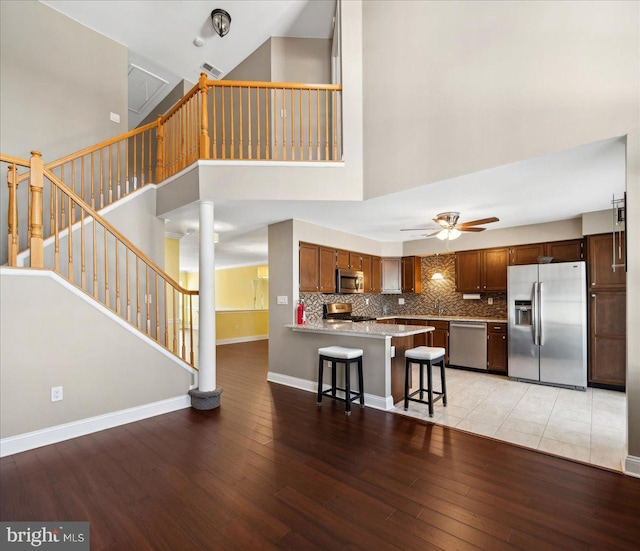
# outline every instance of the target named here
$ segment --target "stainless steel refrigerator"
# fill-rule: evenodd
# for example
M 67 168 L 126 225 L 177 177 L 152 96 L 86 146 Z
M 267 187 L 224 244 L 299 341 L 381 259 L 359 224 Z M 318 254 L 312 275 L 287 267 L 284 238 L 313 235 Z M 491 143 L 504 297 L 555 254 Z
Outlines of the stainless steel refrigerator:
M 566 262 L 562 263 L 513 266 L 508 267 L 509 367 L 509 376 L 513 379 L 530 381 L 585 390 L 587 385 L 587 323 L 585 262 Z

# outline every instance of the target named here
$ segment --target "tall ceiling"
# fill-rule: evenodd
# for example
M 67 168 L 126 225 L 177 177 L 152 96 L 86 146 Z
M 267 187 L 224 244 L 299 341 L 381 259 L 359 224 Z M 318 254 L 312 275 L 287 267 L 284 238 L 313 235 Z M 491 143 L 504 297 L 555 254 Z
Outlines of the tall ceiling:
M 149 114 L 154 106 L 182 79 L 195 83 L 202 71 L 201 66 L 205 61 L 227 74 L 271 36 L 318 38 L 331 38 L 336 0 L 222 0 L 213 2 L 201 0 L 129 0 L 125 1 L 105 0 L 41 0 L 47 5 L 86 26 L 126 46 L 129 51 L 129 62 L 168 82 L 142 112 L 129 114 L 129 125 L 132 129 Z M 230 33 L 223 38 L 214 33 L 210 17 L 212 10 L 218 8 L 225 9 L 232 18 Z M 195 38 L 201 38 L 204 44 L 198 48 L 194 43 Z
M 221 235 L 216 251 L 216 268 L 267 262 L 267 224 L 293 218 L 383 241 L 400 241 L 420 238 L 424 232 L 400 232 L 405 227 L 429 227 L 434 216 L 443 211 L 461 211 L 461 222 L 497 215 L 501 222 L 489 226 L 494 229 L 575 218 L 583 213 L 609 208 L 612 194 L 621 197 L 625 187 L 625 145 L 621 137 L 428 185 L 363 202 L 262 201 L 223 202 L 216 205 L 216 231 Z M 159 0 L 97 1 L 42 0 L 47 5 L 126 46 L 130 62 L 168 82 L 140 114 L 129 113 L 130 128 L 136 126 L 181 79 L 196 82 L 204 61 L 228 73 L 271 36 L 331 38 L 336 0 L 223 0 L 219 2 Z M 197 207 L 170 214 L 166 227 L 168 233 L 181 237 L 181 269 L 190 271 L 197 270 Z M 226 9 L 232 17 L 231 30 L 223 39 L 214 34 L 209 15 L 216 8 Z M 196 47 L 193 40 L 200 37 L 204 45 Z

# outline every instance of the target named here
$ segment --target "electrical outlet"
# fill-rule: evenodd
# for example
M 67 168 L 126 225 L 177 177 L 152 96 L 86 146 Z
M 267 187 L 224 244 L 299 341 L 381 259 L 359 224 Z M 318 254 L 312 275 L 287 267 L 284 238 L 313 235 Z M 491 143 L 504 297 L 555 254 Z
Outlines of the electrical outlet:
M 403 298 L 399 298 L 398 300 L 398 304 L 400 305 L 404 305 L 405 303 L 405 299 Z
M 490 297 L 488 299 L 488 305 L 493 305 L 493 299 L 494 298 Z
M 51 387 L 51 401 L 53 402 L 58 401 L 62 401 L 63 399 L 63 389 L 62 385 L 57 387 Z
M 282 109 L 281 108 L 280 113 L 281 118 L 286 118 L 286 109 Z
M 145 294 L 145 304 L 151 304 L 152 302 L 152 295 L 150 294 Z
M 365 299 L 365 304 L 368 305 L 369 305 L 370 299 L 368 298 Z
M 277 304 L 282 305 L 287 305 L 288 303 L 288 296 L 277 296 Z
M 116 113 L 112 112 L 110 112 L 110 119 L 111 121 L 116 123 L 120 123 L 120 115 Z

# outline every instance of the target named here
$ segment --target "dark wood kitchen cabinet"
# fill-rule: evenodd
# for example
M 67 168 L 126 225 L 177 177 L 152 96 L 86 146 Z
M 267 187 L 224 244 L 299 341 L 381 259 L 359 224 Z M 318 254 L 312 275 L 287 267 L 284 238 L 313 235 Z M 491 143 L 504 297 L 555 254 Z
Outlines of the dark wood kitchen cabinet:
M 299 288 L 300 292 L 319 292 L 319 246 L 307 243 L 299 242 Z
M 379 257 L 364 254 L 360 256 L 362 261 L 361 267 L 364 277 L 364 293 L 381 293 L 381 258 Z
M 545 256 L 545 243 L 538 243 L 536 244 L 532 244 L 515 246 L 510 248 L 510 259 L 509 261 L 510 265 L 537 264 L 538 262 L 537 258 L 540 256 Z
M 421 258 L 416 256 L 411 256 L 407 257 L 402 257 L 401 262 L 401 271 L 402 293 L 421 293 Z
M 484 292 L 505 292 L 507 288 L 507 269 L 509 257 L 509 248 L 497 248 L 472 251 L 464 251 L 456 253 L 456 291 L 473 293 Z
M 335 264 L 336 250 L 312 244 L 300 242 L 299 247 L 299 288 L 300 292 L 314 292 L 333 293 L 336 291 Z
M 591 292 L 589 303 L 590 309 L 590 329 L 589 350 L 590 354 L 589 369 L 589 382 L 623 388 L 626 384 L 626 293 L 618 291 Z
M 486 249 L 482 251 L 482 269 L 481 273 L 482 277 L 482 291 L 487 292 L 506 292 L 507 288 L 507 268 L 509 260 L 509 248 L 497 248 L 495 249 Z
M 481 291 L 481 277 L 482 255 L 479 249 L 474 251 L 467 251 L 457 252 L 455 256 L 455 290 L 458 292 L 469 292 L 476 293 Z
M 362 271 L 362 257 L 361 253 L 353 252 L 349 252 L 349 269 L 351 270 Z
M 614 236 L 610 233 L 587 236 L 588 289 L 589 287 L 589 347 L 588 380 L 591 385 L 623 390 L 626 385 L 626 274 L 623 266 L 617 266 L 614 273 L 612 266 L 614 262 L 614 245 L 616 253 L 615 263 L 623 263 L 624 255 L 624 234 Z M 620 250 L 623 256 L 620 260 L 617 255 Z
M 319 266 L 318 270 L 319 274 L 319 290 L 323 293 L 336 293 L 336 250 L 325 247 L 319 247 Z
M 584 260 L 584 239 L 574 239 L 572 240 L 568 240 L 545 243 L 545 256 L 549 256 L 553 257 L 553 263 L 560 262 L 572 262 Z
M 428 346 L 445 348 L 445 364 L 449 363 L 449 321 L 433 320 L 428 320 L 426 324 L 435 328 L 433 332 L 429 332 L 426 337 Z
M 350 264 L 349 260 L 350 252 L 345 250 L 338 249 L 336 252 L 336 268 L 341 269 L 346 269 L 344 270 L 350 269 Z
M 382 278 L 381 257 L 375 256 L 371 256 L 371 282 L 372 286 L 371 291 L 373 293 L 381 293 L 382 289 Z
M 507 324 L 503 323 L 488 323 L 487 332 L 487 368 L 489 370 L 507 373 L 508 369 L 508 352 L 507 329 Z

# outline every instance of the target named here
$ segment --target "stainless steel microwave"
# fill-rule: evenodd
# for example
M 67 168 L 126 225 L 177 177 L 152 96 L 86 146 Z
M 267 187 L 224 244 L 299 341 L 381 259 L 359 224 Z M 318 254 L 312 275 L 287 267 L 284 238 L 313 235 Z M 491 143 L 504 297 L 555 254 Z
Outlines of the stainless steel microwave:
M 337 293 L 364 293 L 364 275 L 362 271 L 358 271 L 339 269 L 338 268 L 336 278 L 336 289 Z

